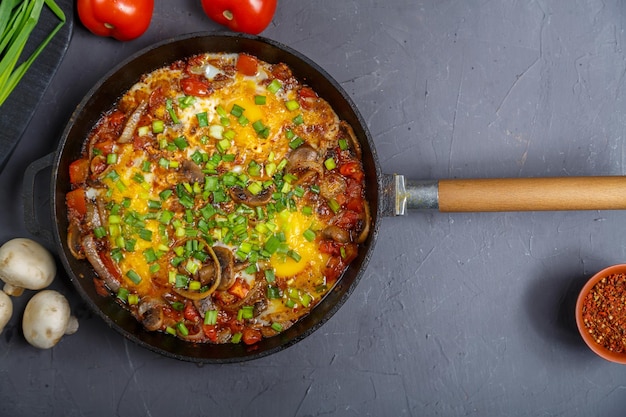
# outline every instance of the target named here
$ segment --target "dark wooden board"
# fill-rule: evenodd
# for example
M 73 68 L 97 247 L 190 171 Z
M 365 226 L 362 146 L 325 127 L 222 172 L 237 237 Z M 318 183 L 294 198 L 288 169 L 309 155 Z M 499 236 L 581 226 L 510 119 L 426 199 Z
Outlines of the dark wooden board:
M 57 70 L 64 56 L 69 44 L 73 27 L 73 0 L 57 0 L 57 4 L 62 8 L 66 16 L 65 24 L 41 53 L 27 72 L 15 89 L 0 108 L 0 172 L 4 166 L 21 138 L 49 84 Z M 30 37 L 23 56 L 27 57 L 53 29 L 59 22 L 58 18 L 44 5 L 39 22 Z

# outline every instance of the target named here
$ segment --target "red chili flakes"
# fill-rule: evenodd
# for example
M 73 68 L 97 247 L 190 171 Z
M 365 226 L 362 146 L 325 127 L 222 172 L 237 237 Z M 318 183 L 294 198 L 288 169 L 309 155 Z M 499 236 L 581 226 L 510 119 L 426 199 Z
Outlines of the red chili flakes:
M 599 281 L 590 291 L 585 298 L 583 309 L 583 318 L 585 325 L 590 333 L 597 343 L 609 350 L 618 353 L 622 353 L 626 352 L 626 274 L 619 273 L 607 276 Z

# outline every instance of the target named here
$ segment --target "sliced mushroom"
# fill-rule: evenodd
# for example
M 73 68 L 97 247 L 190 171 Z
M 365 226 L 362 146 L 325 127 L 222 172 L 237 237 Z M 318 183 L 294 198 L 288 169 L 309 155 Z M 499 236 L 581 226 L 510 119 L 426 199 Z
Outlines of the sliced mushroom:
M 205 174 L 203 173 L 201 168 L 197 164 L 190 160 L 184 160 L 181 165 L 183 175 L 189 182 L 196 183 L 204 183 L 205 178 Z
M 218 260 L 221 270 L 221 279 L 220 283 L 216 289 L 221 291 L 226 290 L 233 284 L 235 280 L 234 265 L 235 259 L 233 254 L 231 250 L 225 247 L 219 246 L 212 247 Z
M 316 172 L 322 172 L 322 163 L 318 153 L 314 148 L 307 144 L 304 144 L 291 152 L 288 156 L 285 168 L 286 171 L 291 173 L 302 172 L 312 170 Z
M 164 323 L 164 316 L 163 309 L 164 303 L 154 298 L 144 297 L 139 304 L 138 310 L 139 320 L 148 331 L 155 331 L 161 329 Z
M 324 239 L 328 239 L 340 243 L 346 243 L 350 242 L 350 232 L 338 226 L 334 225 L 329 225 L 322 230 L 321 234 Z
M 68 227 L 67 238 L 67 245 L 70 252 L 74 258 L 79 259 L 84 259 L 85 256 L 82 250 L 81 233 L 79 226 L 74 222 L 70 222 Z
M 273 191 L 273 187 L 264 188 L 262 191 L 257 194 L 251 194 L 248 190 L 243 188 L 239 186 L 234 186 L 229 189 L 229 193 L 231 197 L 236 203 L 243 204 L 253 207 L 261 206 L 265 205 L 269 203 L 272 197 Z

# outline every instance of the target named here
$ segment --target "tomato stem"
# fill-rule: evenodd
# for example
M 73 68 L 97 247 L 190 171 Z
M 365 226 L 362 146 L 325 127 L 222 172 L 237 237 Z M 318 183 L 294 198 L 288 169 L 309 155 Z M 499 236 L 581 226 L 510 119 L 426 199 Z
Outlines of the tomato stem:
M 223 15 L 227 20 L 232 21 L 234 16 L 233 15 L 232 11 L 228 10 L 224 10 Z

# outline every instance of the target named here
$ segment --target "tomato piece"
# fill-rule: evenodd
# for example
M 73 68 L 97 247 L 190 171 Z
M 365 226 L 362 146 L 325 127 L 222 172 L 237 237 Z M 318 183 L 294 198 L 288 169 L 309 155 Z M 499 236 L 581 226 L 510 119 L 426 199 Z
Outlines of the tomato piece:
M 359 163 L 352 161 L 340 166 L 339 170 L 341 174 L 347 177 L 352 178 L 359 182 L 363 181 L 364 175 Z
M 184 318 L 190 321 L 192 321 L 197 322 L 201 320 L 201 317 L 199 313 L 191 301 L 187 301 L 185 304 L 184 308 L 183 313 Z
M 351 211 L 359 213 L 363 212 L 364 206 L 364 202 L 362 198 L 353 198 L 348 201 L 346 205 L 346 208 Z
M 317 93 L 312 89 L 309 87 L 303 86 L 298 92 L 300 99 L 317 99 L 318 97 Z
M 244 75 L 253 76 L 257 74 L 258 68 L 258 61 L 256 58 L 246 54 L 240 54 L 237 61 L 236 67 L 237 71 L 238 71 Z
M 246 281 L 245 281 L 241 278 L 237 278 L 235 281 L 227 291 L 229 293 L 242 299 L 247 295 L 249 290 L 249 286 Z
M 339 244 L 334 241 L 330 240 L 322 240 L 319 245 L 319 248 L 320 252 L 327 254 L 333 255 L 335 256 L 340 255 L 340 248 Z
M 361 218 L 360 214 L 352 210 L 344 210 L 340 215 L 336 223 L 336 225 L 342 228 L 347 229 L 353 229 Z
M 74 161 L 70 164 L 69 169 L 70 183 L 75 185 L 83 183 L 87 180 L 89 173 L 90 165 L 90 161 L 87 159 L 81 159 Z
M 260 330 L 247 327 L 243 329 L 242 334 L 242 341 L 247 345 L 251 345 L 258 342 L 262 339 L 262 335 L 260 331 Z
M 208 325 L 204 324 L 202 327 L 204 333 L 207 338 L 213 342 L 217 342 L 218 331 L 216 330 L 218 330 L 216 325 Z
M 211 94 L 212 90 L 208 83 L 196 77 L 188 77 L 181 79 L 180 84 L 181 88 L 185 94 L 192 96 L 201 97 L 206 96 Z
M 277 4 L 277 0 L 202 0 L 202 6 L 205 13 L 210 19 L 235 31 L 256 35 L 263 31 L 270 23 L 274 15 Z
M 344 267 L 344 264 L 339 256 L 333 256 L 329 258 L 329 259 L 324 269 L 324 275 L 328 284 L 333 283 L 337 280 L 343 271 Z
M 86 213 L 86 197 L 84 189 L 80 188 L 71 191 L 66 194 L 66 203 L 71 215 L 76 215 L 80 218 L 84 217 Z
M 80 20 L 87 29 L 97 36 L 112 37 L 121 41 L 127 41 L 140 37 L 148 28 L 152 18 L 154 7 L 154 0 L 77 0 L 77 9 Z

